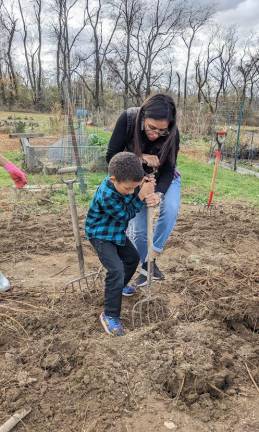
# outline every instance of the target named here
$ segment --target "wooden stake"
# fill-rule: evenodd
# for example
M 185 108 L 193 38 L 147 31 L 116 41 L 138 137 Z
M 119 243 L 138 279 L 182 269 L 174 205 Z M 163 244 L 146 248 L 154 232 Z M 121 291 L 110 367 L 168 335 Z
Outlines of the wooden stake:
M 248 374 L 256 389 L 259 394 L 259 388 L 253 377 L 249 368 L 248 367 L 247 363 L 244 363 L 247 370 Z
M 23 409 L 19 411 L 18 411 L 12 416 L 1 426 L 0 427 L 0 432 L 9 432 L 25 417 L 31 412 L 31 408 L 27 408 L 29 409 Z

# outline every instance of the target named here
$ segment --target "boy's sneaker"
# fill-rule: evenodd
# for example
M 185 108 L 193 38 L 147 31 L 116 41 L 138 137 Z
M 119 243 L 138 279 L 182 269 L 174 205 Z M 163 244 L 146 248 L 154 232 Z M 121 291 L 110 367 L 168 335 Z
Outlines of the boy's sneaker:
M 136 291 L 135 287 L 128 285 L 127 286 L 123 288 L 122 295 L 128 297 L 133 296 L 136 292 Z
M 100 316 L 100 321 L 106 333 L 113 336 L 121 336 L 125 335 L 125 332 L 122 324 L 120 318 L 108 316 L 103 313 L 105 312 L 102 312 Z
M 2 293 L 8 291 L 10 288 L 10 283 L 8 279 L 3 275 L 4 274 L 0 272 L 0 293 Z
M 164 280 L 165 278 L 164 274 L 161 272 L 156 263 L 156 261 L 154 258 L 153 263 L 153 279 L 158 280 Z M 146 276 L 147 276 L 147 262 L 144 262 L 141 269 L 141 273 Z
M 147 285 L 147 275 L 142 274 L 141 272 L 136 279 L 135 282 L 137 287 L 142 287 Z

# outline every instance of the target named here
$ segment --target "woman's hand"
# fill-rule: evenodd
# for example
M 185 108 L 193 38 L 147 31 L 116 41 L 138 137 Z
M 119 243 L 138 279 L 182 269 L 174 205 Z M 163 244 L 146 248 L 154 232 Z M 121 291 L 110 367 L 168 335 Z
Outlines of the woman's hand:
M 161 198 L 159 193 L 152 193 L 148 195 L 145 198 L 146 205 L 149 207 L 153 207 L 159 204 L 161 199 Z
M 142 160 L 149 166 L 154 168 L 158 168 L 160 166 L 160 162 L 158 157 L 154 155 L 143 154 L 142 156 Z

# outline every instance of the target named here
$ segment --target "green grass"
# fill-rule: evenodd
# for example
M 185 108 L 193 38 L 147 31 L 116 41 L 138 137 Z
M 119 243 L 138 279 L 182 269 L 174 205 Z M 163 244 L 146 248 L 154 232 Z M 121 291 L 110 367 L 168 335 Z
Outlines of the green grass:
M 206 163 L 202 163 L 185 156 L 179 156 L 178 166 L 182 174 L 183 196 L 183 202 L 189 202 L 206 203 L 207 201 L 213 169 L 213 165 L 207 165 Z M 217 176 L 215 196 L 214 200 L 218 201 L 227 200 L 241 200 L 248 201 L 249 203 L 259 205 L 259 179 L 252 176 L 241 175 L 231 171 L 221 168 L 220 168 Z
M 57 117 L 52 113 L 24 112 L 16 112 L 0 111 L 0 120 L 8 120 L 14 120 L 23 122 L 27 122 L 25 129 L 26 132 L 40 132 L 46 134 L 59 133 L 66 133 L 67 126 L 64 126 L 64 122 L 62 118 L 57 124 L 57 128 L 52 131 L 52 126 L 50 122 L 50 118 L 57 121 Z M 96 126 L 84 126 L 84 132 L 89 135 L 90 134 L 95 134 L 102 138 L 107 144 L 111 134 L 111 132 L 100 127 Z M 29 126 L 30 121 L 38 122 L 38 126 L 34 126 L 33 131 Z M 75 129 L 78 124 L 75 117 L 74 122 Z
M 50 127 L 50 117 L 54 118 L 54 115 L 50 113 L 27 112 L 26 112 L 10 112 L 0 111 L 0 121 L 3 120 L 11 120 L 17 121 L 26 122 L 25 132 L 34 132 L 49 133 L 51 132 Z M 38 126 L 34 125 L 33 130 L 28 124 L 32 121 L 38 123 Z M 11 132 L 11 128 L 14 131 L 11 126 L 10 127 Z
M 184 155 L 179 155 L 178 167 L 181 172 L 182 178 L 182 200 L 186 203 L 206 204 L 210 186 L 213 169 L 213 165 L 209 165 L 192 159 Z M 232 201 L 239 200 L 246 201 L 250 204 L 254 204 L 259 205 L 259 179 L 252 176 L 241 175 L 220 167 L 216 182 L 216 189 L 214 201 L 218 202 L 227 200 Z M 98 173 L 87 173 L 88 196 L 84 196 L 80 193 L 78 184 L 75 187 L 78 204 L 85 206 L 91 197 L 94 191 L 106 174 L 103 171 Z M 39 174 L 28 174 L 29 184 L 53 184 L 62 182 L 60 177 L 56 175 L 50 176 Z M 57 205 L 63 204 L 67 202 L 66 188 L 54 193 L 51 197 L 51 201 Z M 2 169 L 0 169 L 0 186 L 12 186 L 12 181 L 7 173 Z M 19 166 L 22 164 L 22 158 L 20 152 L 9 152 L 4 155 Z

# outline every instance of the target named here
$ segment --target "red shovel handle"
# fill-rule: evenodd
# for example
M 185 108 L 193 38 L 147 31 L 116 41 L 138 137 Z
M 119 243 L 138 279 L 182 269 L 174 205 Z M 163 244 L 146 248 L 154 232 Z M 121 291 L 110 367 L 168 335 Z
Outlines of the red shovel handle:
M 210 207 L 213 197 L 215 189 L 215 184 L 218 171 L 219 164 L 221 159 L 221 152 L 220 150 L 216 150 L 215 155 L 215 162 L 214 167 L 213 174 L 211 182 L 210 191 L 208 202 L 208 207 Z

